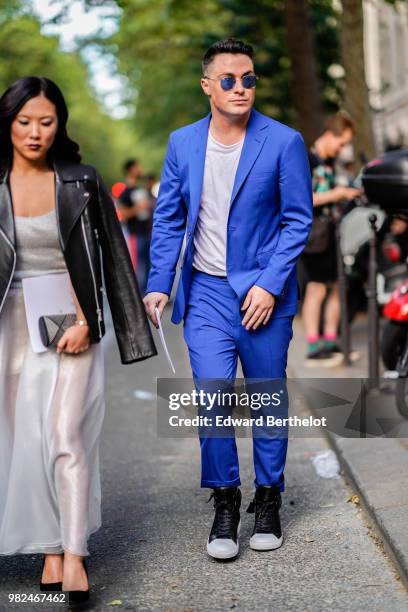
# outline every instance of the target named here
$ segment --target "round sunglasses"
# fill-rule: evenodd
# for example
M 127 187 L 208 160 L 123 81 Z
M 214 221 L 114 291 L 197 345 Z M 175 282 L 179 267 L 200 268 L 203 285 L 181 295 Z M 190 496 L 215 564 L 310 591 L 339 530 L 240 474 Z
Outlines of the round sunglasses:
M 227 76 L 220 78 L 213 79 L 207 76 L 202 77 L 209 80 L 219 81 L 221 87 L 224 91 L 228 91 L 234 88 L 238 77 L 231 76 Z M 255 88 L 258 78 L 256 75 L 251 74 L 244 76 L 240 79 L 243 87 L 246 89 L 250 89 Z

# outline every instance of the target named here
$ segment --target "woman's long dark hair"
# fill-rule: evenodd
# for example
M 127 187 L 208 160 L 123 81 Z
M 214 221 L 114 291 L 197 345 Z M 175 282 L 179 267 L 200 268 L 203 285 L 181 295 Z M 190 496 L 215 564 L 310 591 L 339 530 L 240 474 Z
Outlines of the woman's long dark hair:
M 62 93 L 58 86 L 52 81 L 44 77 L 28 76 L 19 79 L 8 88 L 0 98 L 0 167 L 11 166 L 13 151 L 10 133 L 11 123 L 27 101 L 42 94 L 55 105 L 58 122 L 58 127 L 53 144 L 47 154 L 47 159 L 50 164 L 54 161 L 61 161 L 80 162 L 81 158 L 79 151 L 79 145 L 68 137 L 66 126 L 68 118 L 68 109 Z

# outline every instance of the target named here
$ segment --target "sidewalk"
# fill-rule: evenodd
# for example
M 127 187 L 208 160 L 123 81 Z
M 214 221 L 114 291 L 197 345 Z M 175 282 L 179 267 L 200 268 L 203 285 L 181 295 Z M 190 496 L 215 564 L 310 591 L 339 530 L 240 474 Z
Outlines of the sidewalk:
M 362 503 L 375 525 L 386 549 L 397 565 L 404 582 L 408 584 L 408 438 L 343 438 L 328 432 L 329 441 L 337 454 L 340 462 L 353 487 L 357 490 Z M 334 368 L 307 368 L 303 360 L 306 352 L 306 343 L 301 319 L 297 317 L 294 324 L 294 338 L 289 350 L 288 377 L 295 378 L 367 378 L 367 325 L 364 317 L 358 319 L 352 326 L 352 348 L 361 351 L 361 357 L 357 362 L 348 367 L 340 365 Z M 380 398 L 382 410 L 391 418 L 398 417 L 394 396 L 381 394 Z

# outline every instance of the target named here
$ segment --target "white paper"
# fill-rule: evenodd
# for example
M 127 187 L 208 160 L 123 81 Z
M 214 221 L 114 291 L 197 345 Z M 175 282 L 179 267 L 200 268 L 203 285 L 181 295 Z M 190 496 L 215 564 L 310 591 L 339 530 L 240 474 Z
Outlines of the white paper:
M 170 354 L 168 350 L 161 322 L 160 313 L 156 305 L 155 310 L 155 312 L 156 318 L 158 322 L 159 328 L 159 335 L 165 354 L 169 364 L 174 374 L 176 373 L 175 370 Z
M 320 452 L 311 459 L 317 474 L 323 478 L 333 478 L 338 476 L 340 470 L 340 466 L 336 455 L 333 450 L 329 449 L 328 450 Z
M 36 353 L 46 352 L 47 348 L 43 345 L 39 331 L 39 317 L 46 315 L 69 314 L 75 314 L 76 310 L 72 294 L 69 273 L 53 274 L 23 279 L 22 282 L 26 314 L 29 333 L 33 351 Z

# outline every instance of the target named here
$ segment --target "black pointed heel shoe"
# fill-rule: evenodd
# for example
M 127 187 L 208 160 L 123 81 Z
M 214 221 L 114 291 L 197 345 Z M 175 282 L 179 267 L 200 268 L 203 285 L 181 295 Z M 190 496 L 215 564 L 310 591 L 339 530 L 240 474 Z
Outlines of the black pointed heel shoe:
M 40 580 L 40 591 L 45 592 L 50 591 L 54 592 L 58 592 L 62 591 L 62 580 L 61 582 L 49 583 L 44 583 Z M 42 576 L 45 564 L 45 560 L 46 556 L 44 554 L 43 556 L 43 560 L 42 565 L 41 576 Z
M 81 590 L 75 591 L 68 591 L 68 604 L 70 609 L 78 610 L 82 609 L 85 610 L 88 603 L 90 599 L 90 589 L 85 591 Z M 87 565 L 84 559 L 82 561 L 87 576 L 88 578 L 88 572 Z

